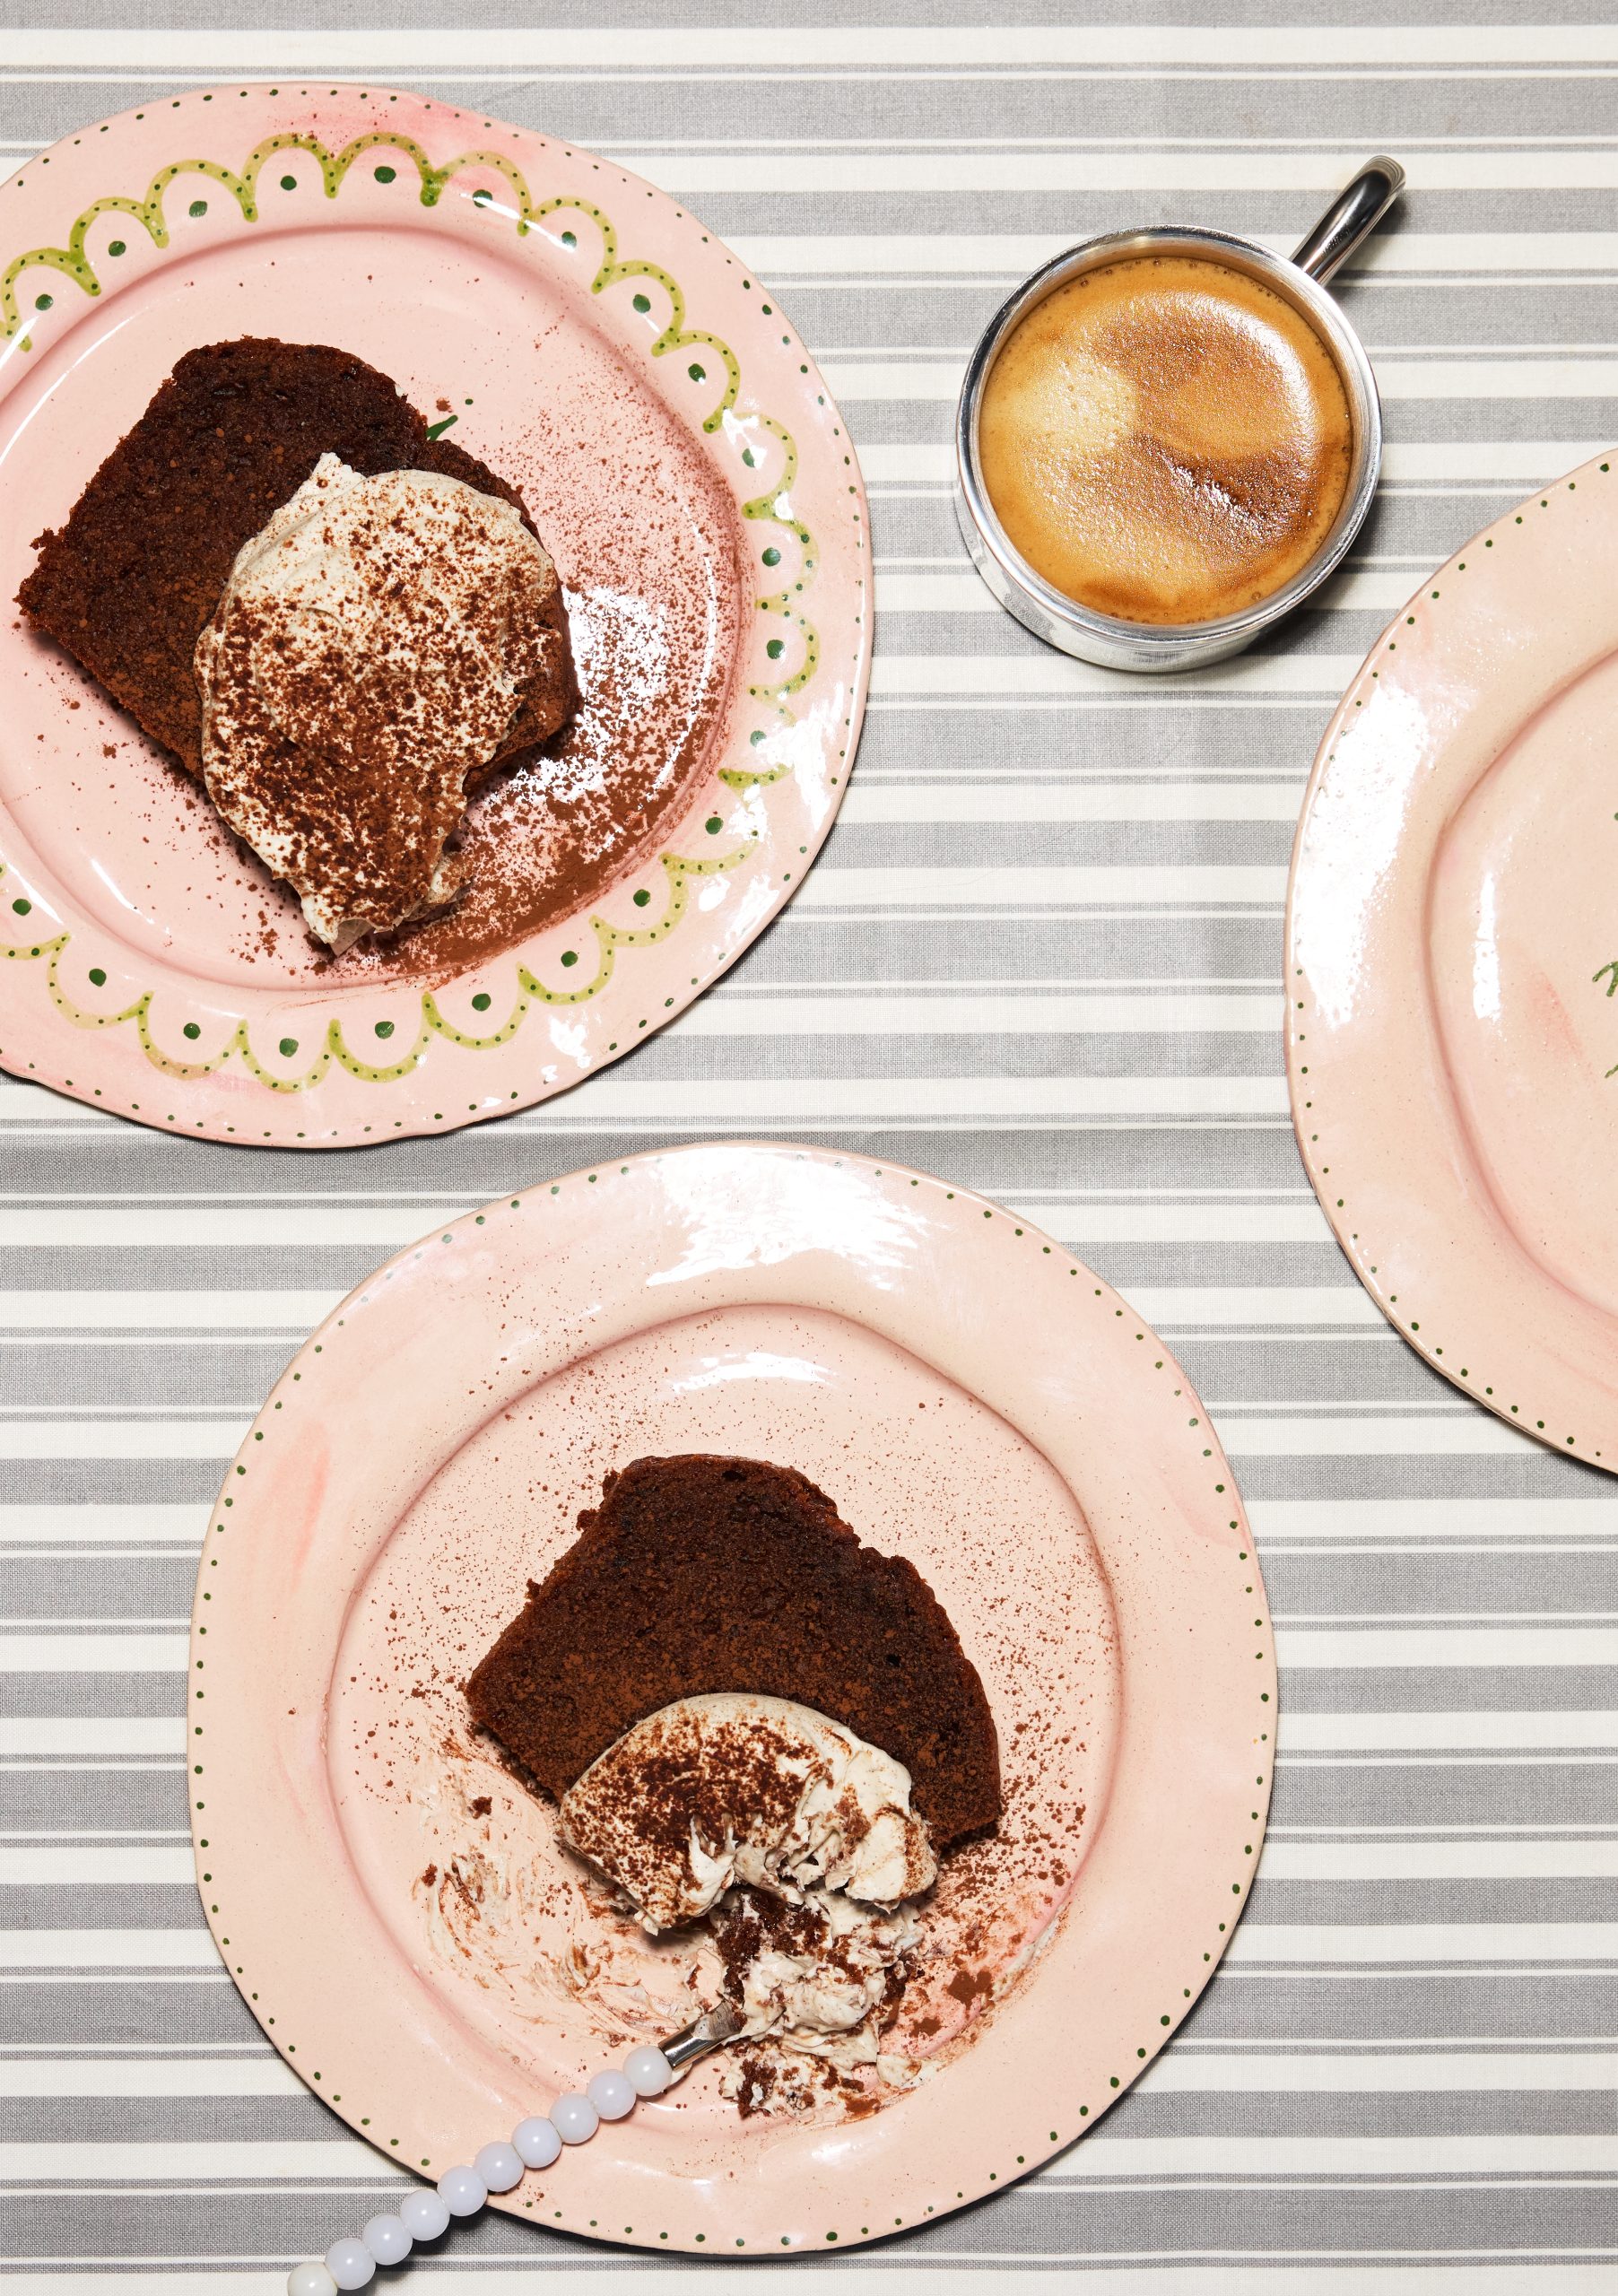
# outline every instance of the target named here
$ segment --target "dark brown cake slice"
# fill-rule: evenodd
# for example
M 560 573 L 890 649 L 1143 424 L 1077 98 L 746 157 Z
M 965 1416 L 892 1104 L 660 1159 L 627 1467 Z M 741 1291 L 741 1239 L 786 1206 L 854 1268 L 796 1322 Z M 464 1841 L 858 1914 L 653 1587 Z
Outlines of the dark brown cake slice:
M 218 604 L 236 556 L 331 451 L 362 476 L 406 468 L 440 473 L 511 503 L 534 532 L 518 491 L 446 438 L 429 439 L 427 424 L 386 376 L 352 354 L 329 346 L 247 338 L 197 348 L 182 358 L 140 418 L 91 478 L 63 527 L 37 537 L 38 561 L 17 596 L 29 622 L 70 653 L 189 773 L 201 778 L 201 713 L 193 663 L 198 636 Z M 564 606 L 557 587 L 552 671 L 528 691 L 500 754 L 504 758 L 544 741 L 566 721 L 576 701 Z
M 691 1455 L 637 1460 L 606 1479 L 601 1508 L 578 1515 L 579 1535 L 476 1668 L 466 1687 L 472 1715 L 558 1799 L 600 1753 L 640 1718 L 683 1697 L 726 1690 L 788 1698 L 830 1716 L 905 1764 L 936 1848 L 996 1823 L 1003 1809 L 996 1733 L 981 1683 L 944 1610 L 910 1562 L 866 1547 L 824 1493 L 797 1472 L 760 1461 Z

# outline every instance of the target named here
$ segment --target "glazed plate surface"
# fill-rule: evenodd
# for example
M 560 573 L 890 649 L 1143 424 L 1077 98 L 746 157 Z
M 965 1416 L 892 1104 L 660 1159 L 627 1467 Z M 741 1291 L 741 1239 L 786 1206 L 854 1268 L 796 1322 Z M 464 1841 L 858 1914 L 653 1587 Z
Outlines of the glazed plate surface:
M 370 1277 L 309 1342 L 268 1399 L 226 1481 L 203 1552 L 193 1623 L 193 1812 L 201 1893 L 222 1956 L 270 2039 L 314 2092 L 403 2166 L 435 2177 L 639 2040 L 675 2031 L 712 1981 L 690 1938 L 644 1939 L 556 1842 L 553 1814 L 468 1727 L 464 1678 L 567 1544 L 609 1470 L 641 1455 L 703 1449 L 767 1458 L 809 1474 L 865 1540 L 912 1559 L 946 1609 L 983 1679 L 1000 1735 L 1008 1805 L 997 1838 L 954 1852 L 922 1915 L 924 1959 L 888 2047 L 918 2068 L 913 2085 L 818 2099 L 805 2118 L 737 2115 L 715 2061 L 497 2204 L 571 2232 L 701 2254 L 823 2252 L 935 2217 L 1018 2178 L 1090 2126 L 1172 2035 L 1207 1980 L 1246 1901 L 1263 1833 L 1275 1718 L 1275 1666 L 1262 1585 L 1228 1466 L 1185 1376 L 1127 1307 L 1057 1246 L 997 1207 L 920 1175 L 781 1145 L 691 1147 L 543 1184 L 430 1236 Z
M 10 179 L 0 259 L 0 595 L 9 601 L 33 562 L 32 538 L 57 525 L 187 350 L 246 334 L 338 345 L 383 370 L 428 420 L 521 489 L 566 587 L 584 703 L 556 750 L 496 778 L 474 801 L 465 834 L 473 886 L 451 917 L 333 961 L 307 936 L 294 900 L 230 837 L 199 791 L 68 658 L 5 614 L 0 641 L 0 1058 L 13 1073 L 164 1127 L 245 1142 L 317 1147 L 447 1129 L 539 1100 L 597 1071 L 689 1003 L 759 932 L 799 884 L 835 814 L 858 735 L 872 631 L 864 492 L 841 420 L 788 321 L 745 266 L 661 192 L 587 152 L 448 106 L 384 90 L 277 86 L 193 91 L 67 138 Z
M 1608 1181 L 1618 1108 L 1618 475 L 1609 457 L 1557 481 L 1469 542 L 1389 626 L 1339 709 L 1315 763 L 1294 854 L 1289 909 L 1289 1075 L 1295 1128 L 1317 1192 L 1361 1279 L 1388 1318 L 1438 1370 L 1514 1426 L 1609 1471 L 1618 1470 L 1618 1217 Z

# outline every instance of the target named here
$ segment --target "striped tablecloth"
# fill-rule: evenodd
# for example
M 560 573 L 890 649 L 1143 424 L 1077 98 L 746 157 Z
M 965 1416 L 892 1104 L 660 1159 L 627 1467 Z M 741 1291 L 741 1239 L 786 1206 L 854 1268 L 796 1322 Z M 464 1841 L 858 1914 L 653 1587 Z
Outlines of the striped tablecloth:
M 1173 1340 L 1232 1452 L 1261 1539 L 1285 1681 L 1279 1791 L 1259 1881 L 1231 1957 L 1184 2034 L 1088 2142 L 1005 2196 L 881 2250 L 787 2269 L 799 2287 L 848 2274 L 897 2291 L 979 2274 L 1178 2292 L 1454 2287 L 1458 2266 L 1509 2292 L 1614 2288 L 1615 1774 L 1618 1509 L 1612 1483 L 1514 1435 L 1437 1380 L 1381 1324 L 1339 1258 L 1293 1152 L 1279 1051 L 1281 907 L 1294 811 L 1330 705 L 1382 622 L 1429 568 L 1512 498 L 1610 442 L 1618 355 L 1618 28 L 1579 26 L 1556 0 L 1431 0 L 1419 23 L 1387 0 L 1240 0 L 1237 23 L 1197 0 L 868 0 L 770 11 L 707 0 L 704 28 L 669 29 L 660 0 L 602 0 L 582 25 L 502 31 L 500 3 L 241 8 L 236 32 L 195 0 L 13 0 L 0 42 L 0 148 L 13 164 L 57 135 L 179 83 L 308 70 L 408 83 L 605 150 L 699 209 L 791 309 L 845 405 L 873 492 L 881 616 L 871 717 L 841 822 L 794 907 L 719 988 L 638 1055 L 545 1109 L 447 1138 L 308 1159 L 186 1144 L 0 1081 L 0 1530 L 4 1571 L 0 1848 L 0 2152 L 14 2296 L 105 2296 L 137 2283 L 253 2296 L 369 2212 L 387 2170 L 283 2071 L 219 1969 L 190 1884 L 182 1767 L 182 1639 L 204 1507 L 255 1405 L 312 1319 L 383 1255 L 458 1207 L 633 1147 L 726 1132 L 811 1137 L 915 1162 L 1003 1198 L 1084 1254 Z M 1077 237 L 1137 220 L 1194 220 L 1292 243 L 1357 159 L 1381 148 L 1406 162 L 1410 196 L 1343 290 L 1379 369 L 1390 439 L 1384 494 L 1344 579 L 1261 654 L 1171 690 L 1074 670 L 1004 618 L 966 568 L 947 494 L 949 413 L 967 345 L 1017 275 Z M 457 2238 L 419 2284 L 457 2296 L 660 2268 L 496 2219 Z

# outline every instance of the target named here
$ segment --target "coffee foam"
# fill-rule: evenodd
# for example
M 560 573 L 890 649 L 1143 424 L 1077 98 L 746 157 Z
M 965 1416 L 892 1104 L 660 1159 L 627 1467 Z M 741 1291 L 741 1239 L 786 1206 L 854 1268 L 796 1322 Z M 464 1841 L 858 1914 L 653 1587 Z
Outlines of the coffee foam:
M 983 390 L 979 449 L 985 485 L 1005 534 L 1030 565 L 1058 590 L 1096 611 L 1127 621 L 1181 625 L 1222 617 L 1274 593 L 1309 561 L 1330 529 L 1347 490 L 1353 450 L 1353 425 L 1342 375 L 1323 341 L 1295 307 L 1255 279 L 1214 263 L 1187 257 L 1145 257 L 1105 267 L 1062 285 L 1022 319 L 1001 351 Z

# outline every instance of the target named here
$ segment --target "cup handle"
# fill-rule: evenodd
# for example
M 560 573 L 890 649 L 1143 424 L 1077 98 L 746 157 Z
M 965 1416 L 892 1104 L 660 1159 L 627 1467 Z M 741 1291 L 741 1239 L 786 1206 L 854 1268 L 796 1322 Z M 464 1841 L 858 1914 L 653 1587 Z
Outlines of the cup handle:
M 1291 260 L 1322 285 L 1327 283 L 1387 213 L 1404 188 L 1405 174 L 1398 161 L 1379 155 L 1368 161 L 1341 192 L 1292 253 Z

